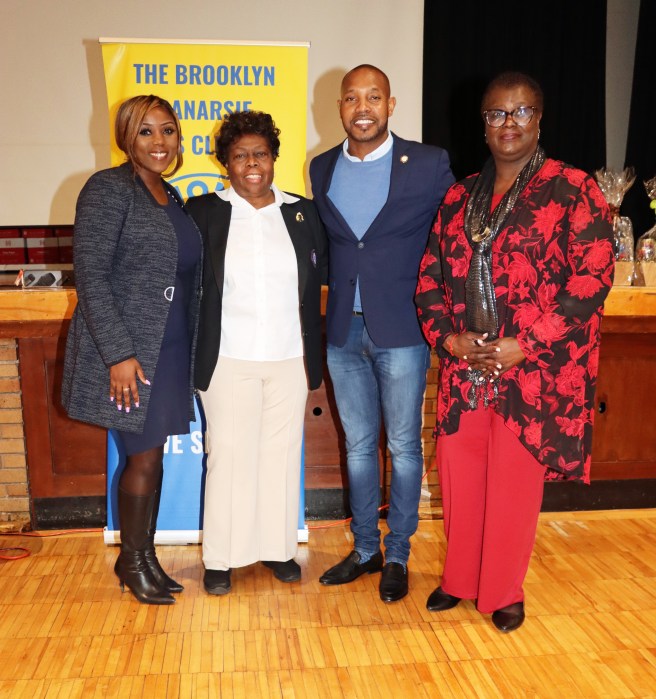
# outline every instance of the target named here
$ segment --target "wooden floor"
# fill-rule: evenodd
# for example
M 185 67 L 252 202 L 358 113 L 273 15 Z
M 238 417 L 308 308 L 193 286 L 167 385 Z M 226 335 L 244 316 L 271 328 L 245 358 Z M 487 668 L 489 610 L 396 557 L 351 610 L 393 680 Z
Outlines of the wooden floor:
M 233 592 L 222 598 L 204 594 L 199 546 L 160 547 L 160 560 L 187 587 L 173 607 L 142 606 L 120 592 L 112 568 L 117 549 L 105 546 L 98 532 L 39 539 L 0 538 L 0 546 L 26 545 L 33 553 L 28 559 L 0 563 L 0 698 L 149 697 L 309 697 L 313 699 L 347 697 L 559 697 L 656 697 L 656 510 L 542 514 L 536 548 L 525 587 L 527 620 L 520 630 L 504 636 L 469 601 L 439 615 L 425 610 L 426 597 L 436 585 L 445 547 L 441 521 L 422 521 L 413 542 L 409 596 L 396 604 L 384 605 L 377 596 L 378 574 L 341 587 L 322 587 L 317 577 L 351 548 L 348 526 L 313 530 L 298 556 L 303 568 L 303 582 L 284 585 L 260 564 L 233 572 Z

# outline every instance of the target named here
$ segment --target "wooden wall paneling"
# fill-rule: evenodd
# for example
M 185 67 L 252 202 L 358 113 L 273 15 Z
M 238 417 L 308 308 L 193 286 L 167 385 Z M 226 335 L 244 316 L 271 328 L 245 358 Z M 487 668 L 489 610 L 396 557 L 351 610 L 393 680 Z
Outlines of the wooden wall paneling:
M 305 481 L 307 489 L 332 488 L 343 488 L 347 485 L 346 458 L 343 432 L 337 411 L 332 385 L 326 368 L 324 372 L 324 381 L 319 389 L 310 392 L 305 413 Z
M 653 411 L 656 382 L 656 334 L 648 333 L 630 335 L 611 333 L 602 334 L 599 375 L 595 405 L 595 419 L 592 456 L 592 479 L 656 478 L 656 416 Z
M 18 338 L 18 344 L 31 500 L 56 510 L 59 504 L 88 499 L 100 504 L 105 495 L 106 439 L 104 430 L 68 419 L 59 404 L 64 341 L 73 300 L 66 297 L 66 312 L 56 317 L 47 310 L 53 297 L 32 294 L 24 297 L 13 293 L 5 298 L 0 335 Z M 656 431 L 651 424 L 656 390 L 656 295 L 644 291 L 614 289 L 602 326 L 602 340 L 592 459 L 592 478 L 601 486 L 603 482 L 644 487 L 656 478 Z M 310 394 L 306 412 L 305 437 L 307 506 L 310 516 L 326 512 L 341 512 L 348 492 L 344 440 L 329 376 L 326 368 L 323 387 Z M 380 458 L 382 487 L 389 479 L 389 461 L 381 440 Z M 28 297 L 32 304 L 29 315 L 11 316 L 18 298 L 25 304 Z
M 26 443 L 26 448 L 31 498 L 42 498 L 92 496 L 104 496 L 106 484 L 106 432 L 101 428 L 71 420 L 67 416 L 60 404 L 61 377 L 63 366 L 64 337 L 21 338 L 18 343 Z

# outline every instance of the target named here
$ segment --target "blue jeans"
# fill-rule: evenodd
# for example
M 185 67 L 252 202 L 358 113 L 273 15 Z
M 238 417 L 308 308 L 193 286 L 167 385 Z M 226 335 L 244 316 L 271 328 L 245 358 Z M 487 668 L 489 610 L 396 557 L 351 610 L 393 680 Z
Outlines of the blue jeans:
M 362 554 L 371 555 L 380 549 L 379 512 L 380 497 L 378 448 L 382 415 L 392 460 L 391 491 L 387 521 L 390 532 L 385 536 L 386 562 L 407 563 L 410 550 L 410 538 L 417 529 L 423 462 L 421 435 L 423 398 L 426 386 L 426 374 L 430 364 L 430 351 L 427 345 L 393 348 L 380 348 L 371 341 L 362 316 L 354 316 L 346 344 L 342 348 L 327 344 L 327 360 L 341 422 L 345 432 L 352 518 L 351 528 L 355 541 L 355 550 Z

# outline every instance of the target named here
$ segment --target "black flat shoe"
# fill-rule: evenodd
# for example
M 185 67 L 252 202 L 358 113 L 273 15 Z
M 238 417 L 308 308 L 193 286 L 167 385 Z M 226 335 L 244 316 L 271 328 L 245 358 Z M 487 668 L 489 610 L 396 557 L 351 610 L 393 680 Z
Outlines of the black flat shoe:
M 496 628 L 503 633 L 508 633 L 515 630 L 521 626 L 525 620 L 524 603 L 518 602 L 505 607 L 496 611 L 492 615 L 492 620 Z
M 360 564 L 360 554 L 353 550 L 348 556 L 339 563 L 328 570 L 320 577 L 319 582 L 325 585 L 338 585 L 348 583 L 356 579 L 365 573 L 373 573 L 382 570 L 383 566 L 383 557 L 380 551 L 373 555 L 369 560 L 364 563 Z
M 441 586 L 439 586 L 429 596 L 425 607 L 430 611 L 445 611 L 454 608 L 461 600 L 461 598 L 450 595 L 442 590 Z
M 385 602 L 394 602 L 399 600 L 406 596 L 408 592 L 408 572 L 406 567 L 399 563 L 393 562 L 385 564 L 383 569 L 381 579 L 379 586 L 379 592 L 381 600 Z
M 284 562 L 272 561 L 262 561 L 263 565 L 271 569 L 275 577 L 282 582 L 294 582 L 301 579 L 301 569 L 299 564 L 293 559 Z
M 218 570 L 206 569 L 204 575 L 203 584 L 207 593 L 213 595 L 224 595 L 231 591 L 231 569 L 225 570 Z

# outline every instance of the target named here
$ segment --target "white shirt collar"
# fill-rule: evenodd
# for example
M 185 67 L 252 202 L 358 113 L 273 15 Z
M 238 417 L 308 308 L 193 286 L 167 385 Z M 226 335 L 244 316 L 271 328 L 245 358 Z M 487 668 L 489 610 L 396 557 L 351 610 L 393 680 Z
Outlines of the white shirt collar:
M 359 158 L 351 155 L 348 151 L 348 139 L 345 140 L 343 144 L 343 153 L 346 158 L 352 162 L 364 162 L 377 160 L 387 154 L 391 149 L 393 145 L 393 137 L 390 131 L 388 133 L 388 137 L 380 146 L 370 153 L 365 156 L 362 160 Z
M 233 187 L 216 192 L 217 196 L 223 200 L 229 202 L 233 207 L 249 208 L 254 209 L 250 203 L 236 192 Z M 276 185 L 272 183 L 271 189 L 274 194 L 274 205 L 279 207 L 283 204 L 291 204 L 299 201 L 299 198 L 278 189 Z

